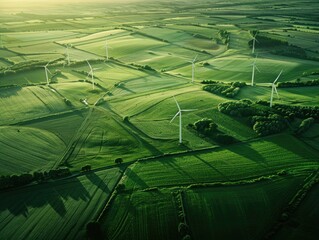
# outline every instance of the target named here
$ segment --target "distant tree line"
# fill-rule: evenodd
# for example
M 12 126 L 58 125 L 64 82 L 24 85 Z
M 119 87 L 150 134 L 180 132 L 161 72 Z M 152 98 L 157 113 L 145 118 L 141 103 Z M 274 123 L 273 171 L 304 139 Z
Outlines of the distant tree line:
M 234 98 L 239 92 L 242 87 L 246 86 L 246 83 L 244 82 L 240 82 L 226 83 L 208 80 L 201 81 L 203 82 L 201 83 L 206 85 L 203 88 L 203 90 L 219 95 L 224 96 L 230 98 Z
M 282 55 L 286 56 L 299 58 L 304 59 L 308 59 L 308 57 L 306 51 L 302 48 L 288 43 L 288 41 L 277 39 L 270 37 L 262 35 L 257 35 L 256 38 L 255 47 L 258 48 L 258 47 L 265 48 L 269 48 L 273 54 Z M 248 42 L 249 47 L 252 48 L 253 46 L 253 39 Z
M 273 114 L 270 109 L 271 108 L 267 109 L 267 107 L 260 106 L 256 104 L 249 100 L 242 100 L 236 101 L 227 102 L 219 104 L 218 108 L 220 112 L 233 116 L 238 117 L 246 117 L 251 125 L 253 129 L 258 135 L 263 136 L 271 134 L 280 132 L 286 128 L 287 126 L 285 118 L 277 114 Z
M 277 87 L 281 88 L 298 87 L 304 87 L 315 86 L 319 86 L 319 79 L 313 79 L 315 80 L 302 81 L 290 82 L 292 81 L 284 82 L 279 82 L 277 86 Z
M 252 102 L 252 101 L 244 99 L 244 100 L 224 102 L 219 104 L 218 109 L 221 112 L 232 116 L 241 118 L 245 118 L 247 122 L 251 125 L 253 129 L 259 136 L 263 136 L 277 133 L 281 132 L 287 128 L 290 121 L 292 121 L 296 118 L 305 119 L 304 121 L 295 132 L 300 133 L 306 131 L 310 126 L 314 122 L 319 120 L 319 107 L 301 106 L 294 106 L 279 104 L 275 104 L 271 109 L 269 106 L 269 102 L 263 101 Z
M 197 121 L 193 124 L 189 124 L 188 126 L 196 131 L 200 136 L 204 136 L 209 138 L 221 144 L 229 144 L 237 142 L 237 140 L 231 136 L 224 133 L 219 130 L 218 129 L 218 124 L 214 123 L 212 119 L 204 118 L 202 119 Z
M 17 187 L 21 186 L 26 185 L 35 181 L 38 182 L 42 182 L 51 179 L 56 179 L 64 177 L 71 175 L 70 169 L 66 168 L 60 168 L 58 169 L 53 169 L 47 172 L 48 171 L 41 172 L 37 171 L 32 174 L 28 173 L 26 173 L 19 175 L 1 176 L 0 179 L 0 189 L 5 189 Z
M 277 113 L 290 119 L 291 120 L 295 119 L 293 118 L 298 118 L 302 119 L 309 118 L 311 117 L 315 119 L 315 121 L 319 121 L 319 106 L 305 106 L 293 105 L 295 106 L 280 104 L 274 104 L 273 106 L 273 110 Z M 256 103 L 260 105 L 265 105 L 265 106 L 269 105 L 269 102 L 265 101 L 257 101 Z

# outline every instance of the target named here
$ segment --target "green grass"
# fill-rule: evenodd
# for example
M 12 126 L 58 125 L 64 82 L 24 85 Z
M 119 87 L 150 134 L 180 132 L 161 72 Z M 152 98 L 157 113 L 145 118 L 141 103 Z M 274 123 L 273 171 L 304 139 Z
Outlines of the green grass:
M 92 172 L 85 175 L 74 178 L 63 180 L 22 188 L 18 190 L 0 193 L 1 198 L 0 217 L 2 219 L 0 225 L 1 237 L 5 239 L 81 239 L 85 238 L 85 228 L 86 224 L 98 215 L 111 192 L 120 175 L 118 168 L 106 170 L 96 173 Z
M 319 231 L 316 225 L 318 221 L 319 217 L 319 211 L 318 207 L 317 202 L 319 195 L 319 188 L 317 184 L 310 192 L 300 207 L 292 217 L 292 221 L 294 221 L 297 226 L 293 227 L 286 225 L 277 233 L 273 239 L 277 240 L 282 239 L 287 239 L 296 240 L 301 238 L 307 240 L 311 240 L 316 238 L 313 236 L 318 236 Z
M 228 82 L 243 81 L 250 84 L 253 56 L 248 46 L 249 30 L 257 30 L 306 49 L 310 57 L 318 58 L 316 10 L 318 3 L 313 0 L 308 3 L 294 0 L 287 3 L 238 1 L 234 2 L 198 1 L 195 6 L 192 1 L 151 2 L 129 1 L 124 4 L 110 1 L 71 4 L 67 1 L 49 2 L 44 6 L 28 1 L 19 4 L 12 0 L 1 4 L 0 29 L 1 38 L 0 55 L 0 71 L 7 70 L 16 64 L 26 64 L 37 61 L 42 64 L 51 60 L 50 71 L 61 70 L 62 75 L 55 78 L 50 88 L 44 85 L 46 81 L 43 67 L 30 66 L 30 70 L 2 75 L 0 81 L 0 104 L 2 112 L 0 118 L 0 163 L 4 174 L 9 174 L 50 169 L 67 152 L 65 165 L 75 172 L 88 163 L 94 168 L 113 167 L 115 159 L 121 157 L 125 164 L 140 158 L 175 152 L 215 147 L 214 149 L 162 157 L 130 165 L 122 180 L 128 191 L 118 195 L 103 219 L 103 226 L 111 239 L 178 239 L 178 209 L 171 193 L 179 187 L 199 183 L 232 181 L 269 175 L 285 169 L 292 175 L 318 167 L 318 140 L 317 127 L 313 126 L 300 142 L 288 133 L 259 139 L 250 127 L 240 120 L 229 117 L 216 111 L 218 104 L 228 99 L 201 90 L 200 81 L 208 79 Z M 95 183 L 115 184 L 120 174 L 115 169 L 90 176 L 83 176 L 65 181 L 53 182 L 1 193 L 0 238 L 9 239 L 83 239 L 85 225 L 103 206 L 112 188 L 100 185 Z M 229 239 L 234 228 L 239 239 L 252 239 L 264 230 L 290 196 L 299 179 L 282 178 L 273 182 L 242 186 L 185 190 L 190 223 L 194 239 L 221 238 L 223 231 Z M 258 86 L 242 88 L 236 99 L 269 100 L 271 89 L 260 84 L 272 82 L 283 68 L 283 73 L 279 81 L 309 80 L 302 73 L 318 70 L 318 61 L 274 55 L 264 49 L 257 48 L 257 65 L 261 72 L 256 72 L 255 81 Z M 186 126 L 204 117 L 210 118 L 218 124 L 220 130 L 243 142 L 233 145 L 220 147 L 214 142 L 198 136 Z M 318 106 L 318 87 L 278 89 L 280 97 L 275 103 Z M 178 110 L 173 98 L 174 95 L 183 109 L 198 109 L 183 114 L 183 145 L 178 145 L 178 118 L 169 123 Z M 97 83 L 102 87 L 92 91 L 92 84 L 84 81 L 89 70 L 86 59 L 92 64 Z M 288 236 L 299 236 L 311 228 L 300 211 L 301 227 Z M 221 28 L 231 33 L 229 45 L 220 44 L 216 39 Z M 82 62 L 64 67 L 65 43 L 73 44 L 69 50 L 71 62 Z M 195 84 L 191 83 L 191 61 L 197 54 Z M 142 71 L 131 63 L 150 66 L 158 71 Z M 105 62 L 105 39 L 108 43 L 110 60 Z M 139 191 L 150 187 L 160 187 L 159 191 Z M 313 202 L 301 210 L 309 214 Z M 97 106 L 93 105 L 102 96 L 105 102 Z M 72 106 L 66 105 L 63 98 L 70 99 Z M 87 98 L 88 108 L 79 100 Z M 216 215 L 210 214 L 210 206 Z M 215 225 L 217 231 L 210 231 Z
M 106 216 L 103 217 L 101 223 L 103 231 L 104 231 L 109 239 L 130 239 L 134 240 L 143 239 L 178 239 L 178 234 L 177 230 L 178 226 L 178 213 L 172 196 L 168 190 L 161 191 L 143 192 L 135 192 L 132 194 L 121 194 L 117 196 Z
M 287 177 L 268 182 L 254 184 L 241 186 L 206 188 L 185 191 L 185 208 L 186 214 L 190 228 L 192 239 L 198 240 L 219 239 L 234 239 L 234 235 L 238 239 L 249 240 L 262 239 L 280 216 L 283 208 L 285 207 L 296 192 L 303 179 L 302 177 L 292 178 Z
M 67 111 L 71 108 L 65 104 L 63 100 L 60 96 L 53 92 L 47 87 L 36 87 L 26 87 L 22 88 L 18 87 L 5 88 L 0 91 L 0 104 L 3 108 L 3 112 L 0 117 L 0 121 L 1 125 L 6 124 L 19 122 L 20 121 L 34 119 L 43 116 L 57 113 L 63 111 Z
M 35 170 L 48 170 L 52 168 L 61 152 L 65 147 L 65 146 L 62 140 L 52 133 L 44 130 L 40 130 L 36 128 L 24 127 L 7 127 L 0 127 L 0 160 L 1 166 L 0 175 L 5 175 L 18 174 L 27 172 L 31 172 Z
M 219 148 L 202 153 L 198 153 L 186 154 L 185 156 L 167 157 L 158 160 L 138 162 L 130 167 L 131 171 L 126 174 L 124 181 L 128 189 L 141 189 L 149 187 L 182 185 L 194 183 L 226 181 L 246 178 L 275 173 L 280 170 L 285 169 L 312 168 L 318 166 L 317 153 L 306 145 L 294 138 L 288 135 L 276 135 L 278 136 L 269 137 L 262 140 L 245 143 L 240 143 L 224 148 Z

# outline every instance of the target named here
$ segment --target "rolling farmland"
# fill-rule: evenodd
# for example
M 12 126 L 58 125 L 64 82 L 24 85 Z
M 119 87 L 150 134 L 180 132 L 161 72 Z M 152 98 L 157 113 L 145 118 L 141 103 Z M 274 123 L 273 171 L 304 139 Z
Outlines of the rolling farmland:
M 314 240 L 318 234 L 316 223 L 319 219 L 316 201 L 318 196 L 319 142 L 319 26 L 317 22 L 319 5 L 315 0 L 280 3 L 273 0 L 249 2 L 245 0 L 222 2 L 215 0 L 192 2 L 184 0 L 173 1 L 127 0 L 61 1 L 51 2 L 44 0 L 3 0 L 0 4 L 0 192 L 0 239 L 179 239 L 183 240 L 220 239 L 301 239 Z

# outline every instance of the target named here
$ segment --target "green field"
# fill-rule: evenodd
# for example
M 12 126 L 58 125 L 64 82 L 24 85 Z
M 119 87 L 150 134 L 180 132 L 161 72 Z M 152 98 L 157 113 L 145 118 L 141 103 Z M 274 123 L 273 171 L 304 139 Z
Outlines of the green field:
M 2 220 L 0 224 L 1 233 L 1 237 L 5 239 L 14 239 L 18 238 L 29 239 L 80 239 L 85 237 L 85 225 L 90 219 L 94 219 L 99 213 L 105 204 L 105 200 L 112 191 L 116 182 L 120 175 L 118 168 L 113 169 L 102 171 L 98 173 L 93 172 L 86 175 L 66 180 L 26 187 L 15 191 L 9 191 L 1 193 L 1 211 L 0 216 Z
M 263 239 L 274 226 L 283 210 L 299 190 L 309 182 L 308 175 L 317 171 L 319 162 L 319 86 L 318 2 L 314 0 L 285 2 L 236 0 L 225 2 L 214 0 L 200 1 L 102 0 L 57 0 L 53 2 L 42 0 L 2 0 L 0 5 L 0 184 L 1 194 L 0 221 L 0 239 L 95 239 L 86 235 L 86 223 L 97 220 L 106 239 Z M 318 185 L 305 192 L 305 197 L 280 229 L 275 229 L 269 239 L 316 239 L 318 234 L 312 222 L 319 222 L 315 202 Z M 245 99 L 255 102 L 254 109 L 231 109 L 220 112 L 222 102 Z M 67 178 L 57 179 L 49 175 L 50 170 L 66 168 L 72 173 Z M 279 97 L 274 93 L 273 103 L 284 105 L 268 107 L 272 91 L 271 84 L 282 70 L 277 87 Z M 25 187 L 15 185 L 20 176 L 28 176 L 32 178 Z M 187 237 L 178 230 L 181 222 L 188 225 Z M 216 91 L 204 91 L 205 84 L 212 84 Z M 257 67 L 254 74 L 254 83 L 251 87 L 254 60 Z M 282 87 L 282 82 L 292 82 L 294 87 Z M 43 179 L 36 179 L 38 173 L 46 175 Z M 183 111 L 180 126 L 178 110 Z M 206 121 L 210 121 L 209 127 L 200 126 Z M 253 51 L 253 35 L 257 40 Z M 311 81 L 313 85 L 303 86 Z

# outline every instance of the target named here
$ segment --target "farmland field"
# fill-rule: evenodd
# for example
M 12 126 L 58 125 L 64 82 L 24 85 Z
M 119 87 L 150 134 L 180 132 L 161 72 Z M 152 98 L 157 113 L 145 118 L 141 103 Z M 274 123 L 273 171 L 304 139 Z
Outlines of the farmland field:
M 45 183 L 20 189 L 16 191 L 10 191 L 1 193 L 1 211 L 0 215 L 2 220 L 0 226 L 2 239 L 14 239 L 18 238 L 29 239 L 43 238 L 50 239 L 75 239 L 82 238 L 85 234 L 85 227 L 86 221 L 92 219 L 98 215 L 106 199 L 112 191 L 115 184 L 120 175 L 119 169 L 115 169 L 102 171 L 98 173 L 92 173 L 79 177 L 66 180 L 62 180 L 54 183 Z
M 317 239 L 318 232 L 313 223 L 319 221 L 315 202 L 318 194 L 319 142 L 319 50 L 318 1 L 292 0 L 288 2 L 235 0 L 230 1 L 144 0 L 0 0 L 0 191 L 0 239 L 182 239 L 274 239 Z

